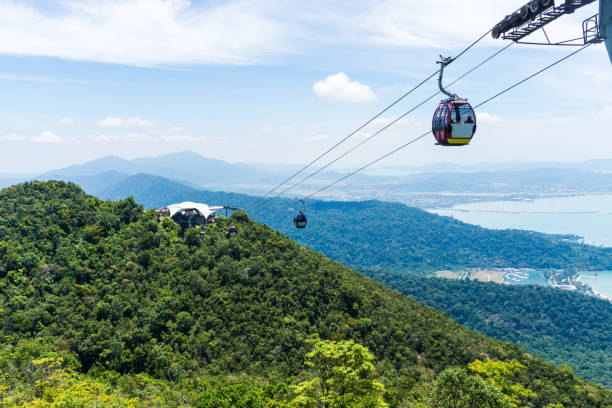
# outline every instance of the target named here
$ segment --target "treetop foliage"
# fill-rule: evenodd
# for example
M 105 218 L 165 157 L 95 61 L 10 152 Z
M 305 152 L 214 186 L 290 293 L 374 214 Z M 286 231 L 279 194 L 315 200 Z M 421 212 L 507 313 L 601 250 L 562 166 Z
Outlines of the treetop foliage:
M 573 292 L 533 285 L 502 285 L 494 283 L 433 278 L 423 278 L 412 274 L 396 273 L 368 270 L 366 274 L 390 287 L 447 313 L 454 319 L 472 329 L 489 336 L 514 343 L 555 364 L 570 364 L 579 375 L 612 388 L 612 302 Z
M 179 226 L 144 209 L 130 198 L 114 202 L 101 200 L 84 194 L 76 185 L 53 181 L 27 183 L 0 190 L 0 383 L 17 395 L 19 390 L 31 390 L 30 364 L 50 357 L 63 372 L 61 383 L 70 389 L 72 372 L 77 383 L 102 376 L 105 385 L 141 381 L 127 395 L 126 405 L 137 391 L 150 386 L 179 400 L 182 392 L 202 398 L 201 407 L 224 392 L 225 385 L 205 386 L 207 379 L 237 375 L 266 380 L 246 393 L 255 401 L 287 396 L 282 384 L 299 383 L 308 369 L 303 357 L 314 349 L 307 340 L 316 332 L 324 342 L 332 340 L 347 348 L 336 362 L 347 369 L 332 371 L 332 379 L 345 378 L 358 391 L 365 384 L 378 393 L 380 383 L 385 385 L 385 403 L 419 400 L 420 389 L 448 366 L 464 367 L 475 359 L 515 360 L 526 367 L 519 382 L 537 394 L 532 406 L 543 407 L 550 403 L 563 403 L 565 407 L 604 407 L 612 402 L 610 393 L 511 345 L 471 332 L 437 311 L 369 279 L 314 252 L 237 212 L 230 219 L 240 230 L 237 236 L 226 238 L 229 220 L 222 216 L 194 241 L 188 243 Z M 326 359 L 328 343 L 324 343 L 309 359 Z M 103 386 L 95 395 L 124 398 Z M 229 386 L 230 394 L 239 397 L 240 387 Z M 371 377 L 373 363 L 379 376 Z

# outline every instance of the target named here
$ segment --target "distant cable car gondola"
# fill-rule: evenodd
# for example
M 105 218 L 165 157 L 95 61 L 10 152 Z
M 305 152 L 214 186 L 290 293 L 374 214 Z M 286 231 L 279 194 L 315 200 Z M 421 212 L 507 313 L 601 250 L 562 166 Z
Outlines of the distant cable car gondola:
M 442 85 L 442 80 L 445 66 L 452 62 L 452 58 L 442 58 L 439 78 L 438 82 L 440 90 L 450 98 L 441 101 L 433 116 L 432 123 L 432 131 L 436 139 L 437 144 L 447 146 L 459 146 L 469 144 L 476 130 L 476 118 L 474 110 L 467 100 L 445 90 Z
M 306 228 L 307 224 L 307 219 L 305 215 L 302 211 L 300 211 L 295 215 L 294 219 L 294 223 L 296 227 L 296 228 L 301 229 Z
M 303 211 L 300 211 L 295 215 L 294 220 L 295 228 L 302 229 L 306 228 L 307 224 L 307 219 Z M 304 200 L 301 200 L 301 201 L 303 205 L 303 209 L 305 212 L 305 205 Z
M 231 225 L 228 227 L 227 234 L 227 238 L 229 238 L 238 234 L 238 230 L 236 226 L 235 225 Z

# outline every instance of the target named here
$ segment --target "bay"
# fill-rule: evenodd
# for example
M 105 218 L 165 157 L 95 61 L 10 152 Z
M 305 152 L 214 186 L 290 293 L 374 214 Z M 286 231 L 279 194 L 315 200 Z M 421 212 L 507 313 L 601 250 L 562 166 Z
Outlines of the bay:
M 441 215 L 450 216 L 465 222 L 493 229 L 522 229 L 554 234 L 571 234 L 583 237 L 585 243 L 612 247 L 612 194 L 603 195 L 587 195 L 564 197 L 546 198 L 524 201 L 504 201 L 463 204 L 450 208 L 431 209 L 430 211 Z
M 608 298 L 612 299 L 612 271 L 602 271 L 597 273 L 597 277 L 593 277 L 593 273 L 585 273 L 586 277 L 583 274 L 582 281 L 589 285 L 594 291 Z

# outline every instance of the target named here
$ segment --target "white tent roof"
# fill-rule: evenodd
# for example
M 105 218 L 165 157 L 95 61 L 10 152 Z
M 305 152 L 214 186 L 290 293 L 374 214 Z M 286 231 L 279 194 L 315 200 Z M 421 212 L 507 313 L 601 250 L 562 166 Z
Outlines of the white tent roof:
M 209 206 L 206 204 L 191 202 L 181 202 L 183 203 L 174 204 L 167 206 L 171 217 L 181 210 L 195 209 L 199 211 L 204 217 L 208 217 L 210 214 L 214 214 L 216 210 L 223 209 L 223 206 Z

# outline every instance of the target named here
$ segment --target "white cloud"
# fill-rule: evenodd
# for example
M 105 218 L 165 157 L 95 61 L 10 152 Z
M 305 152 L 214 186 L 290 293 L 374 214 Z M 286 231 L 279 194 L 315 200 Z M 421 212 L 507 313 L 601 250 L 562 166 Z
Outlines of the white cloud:
M 127 133 L 125 136 L 126 139 L 131 140 L 150 140 L 154 138 L 152 135 L 144 133 Z
M 329 136 L 325 134 L 313 134 L 315 135 L 308 136 L 303 138 L 303 141 L 309 143 L 323 141 L 329 139 Z
M 31 138 L 32 141 L 38 143 L 50 143 L 55 144 L 60 143 L 64 141 L 64 139 L 56 135 L 50 131 L 44 131 L 37 137 L 35 137 Z
M 88 137 L 89 140 L 97 142 L 106 142 L 115 141 L 121 138 L 123 136 L 119 134 L 99 134 L 97 135 Z
M 0 140 L 5 141 L 20 141 L 28 139 L 24 136 L 22 136 L 14 134 L 7 134 L 5 135 L 0 137 Z
M 357 131 L 359 132 L 355 133 L 354 137 L 358 139 L 364 139 L 370 136 L 371 136 L 372 133 L 363 131 Z
M 390 124 L 393 120 L 392 118 L 383 117 L 381 116 L 372 121 L 373 126 L 374 125 L 385 126 Z
M 127 133 L 103 133 L 87 137 L 88 140 L 96 142 L 115 142 L 119 141 L 128 142 L 149 140 L 150 141 L 179 142 L 201 142 L 209 139 L 205 136 L 196 136 L 186 133 L 163 135 L 159 136 L 146 133 L 129 132 Z
M 513 0 L 499 0 L 495 1 L 477 0 L 470 1 L 469 4 L 452 0 L 438 0 L 434 7 L 430 1 L 380 0 L 359 15 L 346 19 L 345 25 L 355 26 L 367 34 L 371 42 L 397 46 L 452 48 L 463 45 L 476 39 L 498 22 L 517 8 L 517 2 Z M 586 7 L 547 27 L 547 31 L 553 40 L 564 40 L 581 36 L 581 21 L 593 14 L 593 8 Z M 484 39 L 483 44 L 501 44 L 499 40 L 493 40 L 489 34 Z
M 137 117 L 129 118 L 124 118 L 126 119 L 110 116 L 106 118 L 101 120 L 96 123 L 98 127 L 125 127 L 123 128 L 132 127 L 149 127 L 153 126 L 153 122 Z
M 154 136 L 144 133 L 135 133 L 129 132 L 131 133 L 107 134 L 100 134 L 93 136 L 88 137 L 89 140 L 97 142 L 126 141 L 135 141 L 150 140 L 154 139 Z
M 12 39 L 0 43 L 0 54 L 48 56 L 68 59 L 143 66 L 155 66 L 189 64 L 255 64 L 269 61 L 271 57 L 302 54 L 314 44 L 356 44 L 362 47 L 382 44 L 395 46 L 457 48 L 475 39 L 518 6 L 514 0 L 471 0 L 469 5 L 451 0 L 439 0 L 433 8 L 431 2 L 398 0 L 362 1 L 338 0 L 334 1 L 312 0 L 308 2 L 244 0 L 208 1 L 167 0 L 55 0 L 52 6 L 41 6 L 40 2 L 17 0 L 1 0 L 0 37 Z M 555 39 L 573 38 L 581 35 L 580 24 L 585 16 L 582 9 L 550 26 Z M 52 81 L 57 79 L 15 76 L 14 79 Z M 501 44 L 487 36 L 483 45 Z M 584 7 L 587 17 L 593 14 L 593 7 Z
M 383 127 L 391 124 L 392 122 L 394 126 L 399 126 L 406 125 L 410 123 L 417 123 L 412 119 L 407 118 L 409 117 L 404 117 L 398 120 L 397 121 L 397 117 L 391 118 L 383 117 L 379 117 L 372 121 L 373 126 Z
M 604 106 L 598 115 L 601 119 L 612 119 L 612 106 Z
M 173 135 L 166 135 L 161 137 L 162 140 L 169 142 L 202 142 L 207 140 L 208 138 L 205 136 L 194 136 L 190 134 L 175 134 Z
M 347 102 L 367 102 L 376 100 L 376 96 L 369 86 L 364 85 L 357 81 L 352 81 L 347 75 L 342 72 L 336 73 L 338 74 L 328 76 L 324 81 L 320 81 L 314 84 L 313 89 L 316 95 L 320 98 L 332 101 Z
M 588 68 L 580 68 L 576 70 L 580 75 L 589 78 L 589 80 L 598 83 L 609 83 L 612 78 L 612 73 L 608 67 L 603 68 L 595 67 L 590 67 Z
M 59 120 L 59 124 L 64 125 L 72 125 L 74 122 L 75 121 L 71 118 L 63 118 Z
M 289 125 L 282 125 L 272 126 L 267 124 L 265 125 L 264 125 L 259 128 L 259 132 L 263 134 L 278 133 L 283 133 L 292 132 L 296 130 L 295 126 Z
M 268 134 L 268 133 L 272 132 L 272 127 L 269 125 L 264 125 L 259 128 L 259 132 L 264 134 Z
M 499 116 L 494 115 L 486 112 L 476 112 L 478 124 L 479 123 L 490 123 L 501 122 L 503 119 Z
M 15 0 L 3 0 L 0 16 L 0 37 L 12 40 L 0 42 L 0 54 L 51 56 L 70 59 L 144 66 L 171 64 L 240 64 L 251 63 L 266 55 L 274 54 L 283 49 L 287 36 L 282 20 L 264 16 L 262 8 L 257 1 L 243 0 L 195 5 L 186 0 L 58 0 L 55 4 L 56 11 L 48 12 L 34 3 Z
M 85 85 L 94 85 L 109 84 L 106 82 L 66 78 L 56 77 L 32 76 L 21 75 L 8 73 L 0 73 L 0 80 L 13 81 L 39 82 L 42 83 L 63 83 Z M 1 48 L 0 44 L 0 53 L 2 53 Z M 1 19 L 1 13 L 0 16 Z

